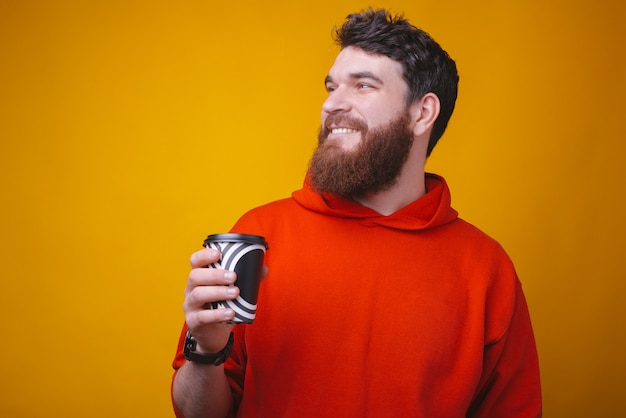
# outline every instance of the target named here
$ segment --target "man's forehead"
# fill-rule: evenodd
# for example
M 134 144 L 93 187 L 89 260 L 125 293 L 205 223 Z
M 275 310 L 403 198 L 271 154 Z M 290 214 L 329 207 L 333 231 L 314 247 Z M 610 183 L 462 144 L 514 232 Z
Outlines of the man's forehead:
M 371 78 L 377 78 L 382 82 L 385 78 L 397 76 L 402 77 L 402 65 L 398 62 L 384 55 L 371 53 L 355 47 L 347 47 L 342 50 L 338 54 L 333 65 L 330 69 L 328 75 L 332 79 L 337 76 L 346 76 L 352 78 L 358 77 Z

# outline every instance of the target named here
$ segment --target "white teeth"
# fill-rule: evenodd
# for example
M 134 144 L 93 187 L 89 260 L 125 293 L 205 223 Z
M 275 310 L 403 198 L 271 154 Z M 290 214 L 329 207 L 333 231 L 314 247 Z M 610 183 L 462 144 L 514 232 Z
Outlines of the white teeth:
M 357 130 L 348 128 L 335 128 L 331 130 L 332 134 L 343 134 L 354 133 L 358 132 Z

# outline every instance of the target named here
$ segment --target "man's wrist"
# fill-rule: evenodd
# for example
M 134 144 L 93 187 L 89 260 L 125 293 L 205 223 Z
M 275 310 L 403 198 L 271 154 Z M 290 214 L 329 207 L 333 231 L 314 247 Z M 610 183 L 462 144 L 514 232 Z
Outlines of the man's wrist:
M 223 349 L 216 353 L 204 353 L 196 350 L 197 345 L 196 341 L 188 330 L 184 347 L 184 354 L 186 359 L 191 362 L 203 364 L 212 364 L 216 366 L 220 365 L 226 361 L 232 350 L 234 343 L 234 335 L 231 331 L 227 344 Z

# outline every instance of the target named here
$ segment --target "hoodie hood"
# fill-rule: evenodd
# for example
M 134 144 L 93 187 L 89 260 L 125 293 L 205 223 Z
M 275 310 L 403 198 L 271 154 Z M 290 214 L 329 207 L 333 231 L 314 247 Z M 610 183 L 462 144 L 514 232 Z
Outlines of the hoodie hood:
M 426 173 L 425 177 L 427 193 L 420 198 L 390 215 L 385 216 L 352 200 L 348 200 L 329 193 L 320 194 L 313 190 L 307 178 L 304 183 L 303 188 L 294 192 L 292 196 L 297 203 L 312 211 L 331 216 L 355 219 L 360 221 L 366 225 L 386 227 L 399 230 L 414 231 L 424 230 L 449 223 L 457 219 L 459 213 L 451 207 L 450 191 L 444 179 L 438 175 Z

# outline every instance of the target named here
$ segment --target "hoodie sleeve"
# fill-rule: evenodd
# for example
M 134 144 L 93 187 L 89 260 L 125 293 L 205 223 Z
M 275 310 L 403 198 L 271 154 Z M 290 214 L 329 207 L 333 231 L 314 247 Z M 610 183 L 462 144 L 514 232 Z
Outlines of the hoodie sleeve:
M 512 418 L 540 418 L 542 414 L 542 406 L 538 359 L 528 308 L 519 280 L 516 280 L 515 293 L 515 302 L 508 326 L 502 336 L 496 340 L 486 343 L 484 357 L 483 372 L 478 391 L 475 396 L 466 417 L 479 418 L 507 417 Z

